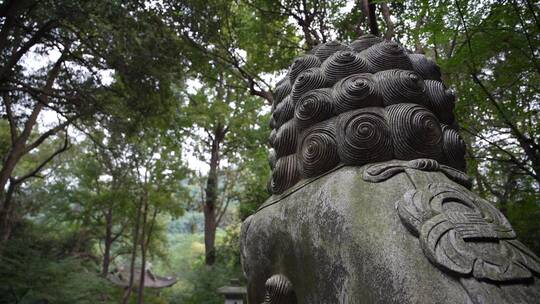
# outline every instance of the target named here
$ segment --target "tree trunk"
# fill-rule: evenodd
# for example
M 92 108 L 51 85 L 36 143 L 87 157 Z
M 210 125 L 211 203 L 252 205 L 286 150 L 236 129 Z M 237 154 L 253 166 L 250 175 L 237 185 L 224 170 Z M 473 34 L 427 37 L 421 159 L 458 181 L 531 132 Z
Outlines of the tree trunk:
M 7 155 L 0 171 L 0 247 L 2 247 L 4 242 L 9 238 L 11 231 L 12 219 L 12 215 L 14 208 L 12 205 L 13 192 L 15 191 L 16 186 L 11 178 L 11 176 L 17 164 L 22 157 L 24 153 L 26 139 L 22 139 L 23 133 L 13 145 Z M 8 186 L 8 181 L 10 182 Z M 6 189 L 7 184 L 7 191 Z
M 133 243 L 131 259 L 130 264 L 130 272 L 129 283 L 123 298 L 123 304 L 127 304 L 131 295 L 133 287 L 135 271 L 135 263 L 137 252 L 140 224 L 143 202 L 145 198 L 141 196 L 137 209 L 135 226 L 133 234 Z
M 369 0 L 363 0 L 364 9 L 367 13 L 368 21 L 370 32 L 372 34 L 376 36 L 379 36 L 379 31 L 377 22 L 376 9 L 376 5 Z
M 216 213 L 215 208 L 217 196 L 217 183 L 218 177 L 219 149 L 214 141 L 213 145 L 210 165 L 210 169 L 208 175 L 206 190 L 206 198 L 203 209 L 205 224 L 204 230 L 205 234 L 205 263 L 208 265 L 213 265 L 215 261 L 215 239 L 216 225 L 215 221 L 216 217 Z
M 215 247 L 215 238 L 217 226 L 216 223 L 216 209 L 218 186 L 218 175 L 220 156 L 220 145 L 224 138 L 226 131 L 221 124 L 218 124 L 214 131 L 211 150 L 210 169 L 208 175 L 207 183 L 205 191 L 206 197 L 203 208 L 205 224 L 204 231 L 205 229 L 205 261 L 206 265 L 214 265 L 216 256 Z
M 390 40 L 393 38 L 394 34 L 394 25 L 391 19 L 390 11 L 388 6 L 387 3 L 381 3 L 381 11 L 383 15 L 384 20 L 386 24 L 386 28 L 385 37 L 386 40 Z
M 106 215 L 105 216 L 106 223 L 105 240 L 105 244 L 103 260 L 102 267 L 102 277 L 106 277 L 109 272 L 110 258 L 110 254 L 113 240 L 112 231 L 113 220 L 112 215 L 112 206 L 110 206 L 107 211 Z
M 141 304 L 144 303 L 144 288 L 145 284 L 146 264 L 146 242 L 145 238 L 147 222 L 148 212 L 148 201 L 146 198 L 144 206 L 143 218 L 142 231 L 140 241 L 141 261 L 140 274 L 137 298 L 137 304 Z
M 369 21 L 370 33 L 376 36 L 379 36 L 379 31 L 377 21 L 376 11 L 376 7 L 375 4 L 371 3 L 369 5 Z
M 215 236 L 216 232 L 215 215 L 215 206 L 207 201 L 205 204 L 204 208 L 205 226 L 204 230 L 205 234 L 205 261 L 206 265 L 213 265 L 215 262 L 216 253 L 215 252 Z
M 25 123 L 20 136 L 16 137 L 16 124 L 10 126 L 12 135 L 11 146 L 2 163 L 2 167 L 0 170 L 0 200 L 0 211 L 9 211 L 6 213 L 2 213 L 3 218 L 0 216 L 0 227 L 7 227 L 10 223 L 10 209 L 14 208 L 10 206 L 12 195 L 8 195 L 7 191 L 12 188 L 12 192 L 17 185 L 9 185 L 6 191 L 6 186 L 12 175 L 17 164 L 24 155 L 29 152 L 27 145 L 33 129 L 37 121 L 39 115 L 43 109 L 44 105 L 48 103 L 48 96 L 44 93 L 36 103 Z M 42 90 L 47 93 L 53 86 L 54 82 L 60 73 L 61 65 L 65 59 L 70 46 L 66 46 L 60 57 L 55 63 L 48 74 L 46 82 Z M 9 104 L 4 101 L 7 113 L 9 113 Z M 7 237 L 9 237 L 10 228 L 2 231 L 7 233 Z M 2 242 L 4 234 L 0 240 Z
M 12 217 L 14 209 L 12 206 L 11 202 L 14 190 L 16 185 L 10 184 L 7 191 L 4 199 L 4 203 L 0 207 L 0 253 L 4 243 L 8 240 L 11 232 L 12 224 Z

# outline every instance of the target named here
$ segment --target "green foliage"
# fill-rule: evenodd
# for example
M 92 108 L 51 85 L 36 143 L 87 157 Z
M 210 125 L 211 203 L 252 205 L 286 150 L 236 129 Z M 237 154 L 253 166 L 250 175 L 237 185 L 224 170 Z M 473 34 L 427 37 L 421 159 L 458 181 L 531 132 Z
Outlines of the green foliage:
M 58 230 L 50 230 L 45 227 L 28 222 L 24 222 L 19 225 L 9 243 L 3 250 L 0 260 L 0 303 L 34 303 L 45 300 L 54 303 L 94 303 L 98 301 L 105 303 L 115 303 L 118 299 L 118 292 L 105 280 L 99 276 L 95 270 L 96 265 L 90 260 L 68 255 L 74 245 L 67 242 L 69 238 L 65 238 L 65 232 Z
M 179 282 L 172 287 L 163 291 L 163 297 L 170 301 L 167 303 L 197 304 L 201 303 L 210 304 L 219 304 L 223 303 L 223 297 L 216 292 L 218 288 L 229 284 L 231 279 L 239 279 L 243 277 L 240 269 L 239 240 L 240 225 L 236 224 L 223 230 L 218 230 L 217 241 L 217 250 L 218 254 L 216 263 L 210 267 L 204 264 L 204 247 L 202 234 L 184 234 L 170 235 L 170 249 L 171 255 L 167 268 L 175 270 Z
M 536 255 L 540 255 L 540 221 L 538 220 L 540 217 L 540 207 L 538 203 L 537 197 L 531 197 L 531 199 L 527 201 L 519 202 L 509 205 L 505 213 L 512 225 L 518 235 L 518 239 L 527 245 Z
M 198 233 L 204 230 L 204 219 L 203 214 L 199 212 L 190 211 L 185 213 L 182 217 L 177 219 L 170 222 L 168 226 L 168 233 L 171 234 Z

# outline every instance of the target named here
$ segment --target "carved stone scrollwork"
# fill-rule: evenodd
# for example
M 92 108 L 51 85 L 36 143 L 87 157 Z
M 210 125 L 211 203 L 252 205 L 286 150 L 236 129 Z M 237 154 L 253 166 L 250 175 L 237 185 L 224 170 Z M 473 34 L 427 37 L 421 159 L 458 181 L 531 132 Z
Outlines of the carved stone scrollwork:
M 287 96 L 277 105 L 273 113 L 272 114 L 272 118 L 274 121 L 274 126 L 277 130 L 278 129 L 285 123 L 291 119 L 294 115 L 294 106 L 290 97 L 291 96 Z
M 384 105 L 388 106 L 389 105 L 403 103 L 413 103 L 420 104 L 427 107 L 426 90 L 425 85 L 423 80 L 416 72 L 396 69 L 392 69 L 376 73 L 374 77 L 375 77 L 377 84 L 377 88 L 383 99 Z
M 439 123 L 434 115 L 426 109 L 420 106 L 412 104 L 396 104 L 391 106 L 387 107 L 387 117 L 392 130 L 392 136 L 394 144 L 394 154 L 396 158 L 406 160 L 420 158 L 425 158 L 440 159 L 442 155 L 442 131 Z
M 360 52 L 370 47 L 383 41 L 384 40 L 379 37 L 375 36 L 371 34 L 367 34 L 367 35 L 362 36 L 358 39 L 352 42 L 349 46 L 351 49 L 357 52 Z
M 296 79 L 292 87 L 291 98 L 294 105 L 297 103 L 301 96 L 311 90 L 316 89 L 327 87 L 328 82 L 320 68 L 311 68 L 302 72 Z
M 465 187 L 470 189 L 472 184 L 471 179 L 464 173 L 458 170 L 448 166 L 439 164 L 436 160 L 430 159 L 414 159 L 416 160 L 407 161 L 395 160 L 383 163 L 373 164 L 366 167 L 363 173 L 363 180 L 370 182 L 380 182 L 389 179 L 397 174 L 405 171 L 405 169 L 414 169 L 424 171 L 438 171 L 443 173 L 450 179 L 460 184 Z
M 441 74 L 440 69 L 435 62 L 431 59 L 421 54 L 407 54 L 413 66 L 413 70 L 420 74 L 425 80 L 429 79 L 432 80 L 441 81 Z
M 272 172 L 266 189 L 272 194 L 243 224 L 241 235 L 241 254 L 244 272 L 248 279 L 249 303 L 277 304 L 294 303 L 454 303 L 494 304 L 536 303 L 540 297 L 540 259 L 517 240 L 514 231 L 504 216 L 493 205 L 469 191 L 472 182 L 466 174 L 465 143 L 459 134 L 459 125 L 453 114 L 456 95 L 442 82 L 440 69 L 434 61 L 421 54 L 414 54 L 398 44 L 370 35 L 365 35 L 347 45 L 333 40 L 319 45 L 309 53 L 297 58 L 275 89 L 271 115 L 268 159 Z
M 276 162 L 274 170 L 272 172 L 272 177 L 270 185 L 272 192 L 278 194 L 283 192 L 292 186 L 301 179 L 300 165 L 296 154 L 292 154 L 287 156 L 279 158 Z
M 297 302 L 296 296 L 291 282 L 284 275 L 278 274 L 279 275 L 274 275 L 267 280 L 265 285 L 266 291 L 265 299 L 263 304 L 296 304 Z
M 329 57 L 321 66 L 324 75 L 330 84 L 334 84 L 339 80 L 350 75 L 354 74 L 367 73 L 372 72 L 366 60 L 360 56 L 356 53 L 351 51 L 338 51 Z
M 458 170 L 465 170 L 465 155 L 464 142 L 458 134 L 458 125 L 452 114 L 456 95 L 441 82 L 439 68 L 434 61 L 420 54 L 413 54 L 397 43 L 384 40 L 372 35 L 365 35 L 348 45 L 333 40 L 317 46 L 308 54 L 299 57 L 294 60 L 286 76 L 277 83 L 269 124 L 271 129 L 269 144 L 275 151 L 270 162 L 273 166 L 280 158 L 299 153 L 309 129 L 332 125 L 331 120 L 339 121 L 335 132 L 339 159 L 330 163 L 318 162 L 321 167 L 317 170 L 308 169 L 309 173 L 304 172 L 302 179 L 312 178 L 312 172 L 325 173 L 339 165 L 360 165 L 394 159 L 409 160 L 420 158 L 431 158 Z M 449 169 L 447 174 L 459 179 L 462 174 Z
M 382 99 L 377 89 L 373 74 L 364 73 L 362 74 L 355 74 L 342 79 L 333 87 L 334 109 L 335 113 L 338 114 L 360 108 L 375 106 L 382 106 Z
M 439 268 L 454 274 L 467 277 L 471 276 L 477 279 L 501 282 L 510 282 L 532 278 L 533 273 L 540 273 L 540 260 L 516 239 L 516 235 L 508 222 L 504 217 L 493 205 L 468 191 L 450 184 L 438 183 L 432 183 L 421 189 L 417 189 L 406 192 L 403 198 L 396 203 L 396 209 L 402 222 L 420 241 L 421 248 L 428 259 Z
M 450 125 L 454 122 L 454 116 L 453 111 L 455 104 L 455 95 L 453 91 L 445 88 L 444 84 L 442 82 L 431 80 L 425 80 L 424 82 L 429 103 L 427 106 L 434 112 L 442 123 Z
M 276 105 L 280 103 L 283 99 L 291 93 L 292 88 L 291 83 L 288 79 L 284 78 L 278 83 L 274 93 L 274 104 Z
M 362 165 L 371 162 L 391 160 L 392 156 L 392 142 L 390 129 L 384 117 L 384 113 L 381 108 L 372 107 L 346 112 L 339 117 L 337 129 L 338 151 L 342 162 L 349 165 Z
M 336 141 L 335 128 L 332 121 L 327 121 L 326 123 L 317 125 L 305 130 L 297 153 L 301 162 L 302 176 L 305 178 L 315 177 L 323 173 L 328 171 L 334 167 L 339 163 L 339 159 Z
M 337 41 L 330 41 L 315 47 L 312 51 L 316 57 L 317 56 L 320 60 L 322 62 L 323 62 L 333 54 L 338 51 L 349 50 L 348 46 Z
M 333 111 L 333 107 L 330 89 L 316 89 L 305 94 L 298 102 L 295 107 L 294 115 L 297 125 L 301 128 L 305 128 L 330 118 Z
M 281 127 L 276 133 L 275 138 L 273 141 L 274 148 L 276 152 L 276 156 L 279 158 L 283 156 L 289 155 L 295 152 L 298 135 L 299 131 L 296 125 L 294 120 L 290 120 Z
M 411 70 L 413 69 L 412 64 L 404 48 L 400 45 L 394 42 L 387 41 L 383 41 L 359 53 L 364 56 L 371 66 L 374 72 L 382 71 L 390 69 L 396 69 Z
M 302 57 L 300 57 L 295 59 L 290 68 L 289 73 L 289 79 L 290 83 L 294 83 L 299 74 L 306 70 L 310 68 L 315 68 L 320 66 L 321 64 L 320 60 L 315 56 L 313 55 L 306 55 Z

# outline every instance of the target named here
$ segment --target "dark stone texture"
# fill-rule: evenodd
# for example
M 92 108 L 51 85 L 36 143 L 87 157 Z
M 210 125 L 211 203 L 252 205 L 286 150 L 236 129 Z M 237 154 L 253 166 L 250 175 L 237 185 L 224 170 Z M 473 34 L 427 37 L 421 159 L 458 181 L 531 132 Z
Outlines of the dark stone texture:
M 277 159 L 298 152 L 305 141 L 303 129 L 316 128 L 320 130 L 321 126 L 334 126 L 326 120 L 340 121 L 351 119 L 351 115 L 379 117 L 376 127 L 372 128 L 374 121 L 356 124 L 357 130 L 348 130 L 347 136 L 339 136 L 345 133 L 337 126 L 336 142 L 340 160 L 322 164 L 319 170 L 303 170 L 303 178 L 313 177 L 312 172 L 322 173 L 335 168 L 338 164 L 361 165 L 369 162 L 396 159 L 409 160 L 417 158 L 433 158 L 459 170 L 465 170 L 464 150 L 453 113 L 455 98 L 453 91 L 446 88 L 440 80 L 440 70 L 434 61 L 420 54 L 411 54 L 397 43 L 386 41 L 371 35 L 365 35 L 348 45 L 333 41 L 319 45 L 309 54 L 296 58 L 292 64 L 288 74 L 277 84 L 270 122 L 272 130 L 269 141 Z M 294 184 L 284 181 L 291 188 Z M 287 189 L 278 187 L 282 192 Z
M 319 45 L 308 55 L 296 59 L 286 77 L 278 83 L 272 108 L 269 163 L 273 171 L 267 188 L 273 195 L 242 225 L 241 240 L 242 263 L 248 280 L 249 303 L 496 303 L 537 303 L 540 298 L 540 260 L 516 239 L 514 231 L 504 216 L 490 203 L 470 192 L 471 182 L 465 172 L 465 143 L 458 133 L 459 127 L 453 115 L 455 96 L 440 80 L 440 71 L 435 62 L 419 54 L 411 54 L 398 44 L 366 34 L 348 46 L 334 41 Z
M 298 188 L 293 188 L 279 197 L 273 196 L 253 215 L 246 220 L 242 228 L 241 251 L 245 274 L 248 279 L 249 303 L 262 303 L 266 294 L 265 285 L 270 277 L 277 274 L 286 277 L 294 290 L 298 303 L 521 303 L 534 303 L 540 295 L 538 265 L 538 258 L 528 252 L 514 237 L 511 228 L 498 211 L 483 201 L 481 208 L 495 220 L 489 228 L 469 232 L 462 227 L 447 235 L 444 243 L 438 245 L 429 237 L 423 239 L 421 226 L 430 225 L 441 218 L 436 212 L 411 211 L 409 202 L 422 198 L 427 200 L 431 197 L 417 193 L 431 188 L 435 197 L 451 188 L 452 198 L 480 199 L 464 187 L 450 180 L 445 173 L 438 171 L 439 165 L 426 160 L 414 163 L 392 161 L 380 164 L 377 173 L 385 175 L 376 182 L 365 180 L 366 172 L 372 165 L 361 167 L 343 167 Z M 465 261 L 484 259 L 484 267 L 470 272 L 456 268 L 448 269 L 448 258 L 426 257 L 426 252 L 437 252 L 437 245 L 451 250 L 453 238 L 459 233 L 464 233 L 461 242 L 473 247 L 461 249 Z M 488 262 L 498 263 L 509 256 L 513 268 L 506 273 L 499 267 L 500 272 L 490 273 Z M 442 213 L 465 208 L 449 201 Z M 459 223 L 459 217 L 450 217 L 451 221 Z M 470 221 L 475 222 L 478 218 L 470 215 Z M 499 280 L 494 285 L 489 279 Z M 499 242 L 507 243 L 503 249 Z M 409 213 L 400 210 L 408 207 Z M 389 169 L 394 174 L 386 174 Z M 411 212 L 417 216 L 407 216 Z

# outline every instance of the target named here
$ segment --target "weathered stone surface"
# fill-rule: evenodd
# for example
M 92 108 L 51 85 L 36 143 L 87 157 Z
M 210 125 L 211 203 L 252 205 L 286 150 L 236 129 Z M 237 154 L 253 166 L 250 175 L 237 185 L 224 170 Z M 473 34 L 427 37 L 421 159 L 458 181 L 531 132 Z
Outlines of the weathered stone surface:
M 279 273 L 289 280 L 299 303 L 535 303 L 540 296 L 539 269 L 528 269 L 524 264 L 534 268 L 534 256 L 525 255 L 529 262 L 515 262 L 521 273 L 515 274 L 515 278 L 495 284 L 489 277 L 479 279 L 472 271 L 460 273 L 446 269 L 427 258 L 419 238 L 409 230 L 414 221 L 406 225 L 395 203 L 403 202 L 406 195 L 433 185 L 445 185 L 468 195 L 473 195 L 469 190 L 448 178 L 446 174 L 427 165 L 416 168 L 401 161 L 401 168 L 374 182 L 365 171 L 374 165 L 359 167 L 342 167 L 319 178 L 310 180 L 301 186 L 292 188 L 279 197 L 273 196 L 253 215 L 245 221 L 242 230 L 242 256 L 245 273 L 248 279 L 249 303 L 262 303 L 265 299 L 265 284 L 270 277 Z M 495 257 L 508 254 L 492 246 L 491 251 L 481 247 L 478 251 Z M 525 253 L 525 249 L 515 251 L 514 261 L 520 260 L 519 253 Z M 394 161 L 384 163 L 395 169 L 400 165 Z M 473 237 L 466 240 L 475 244 L 482 243 Z M 505 236 L 500 237 L 515 238 L 510 233 Z M 505 221 L 503 227 L 511 228 Z
M 455 94 L 441 83 L 439 66 L 423 55 L 411 54 L 400 45 L 367 35 L 348 45 L 330 41 L 314 49 L 311 54 L 297 59 L 284 79 L 278 83 L 272 110 L 269 161 L 273 172 L 268 187 L 273 196 L 243 223 L 241 238 L 241 250 L 244 270 L 247 277 L 250 303 L 527 303 L 538 303 L 540 298 L 540 259 L 519 242 L 510 224 L 494 206 L 470 191 L 471 181 L 465 173 L 465 144 L 458 133 L 459 128 L 453 114 Z
M 423 55 L 411 54 L 397 43 L 366 35 L 353 42 L 348 46 L 334 41 L 320 45 L 309 54 L 296 58 L 292 64 L 287 75 L 277 84 L 270 123 L 272 130 L 269 140 L 270 145 L 274 150 L 276 160 L 296 153 L 301 165 L 311 166 L 301 154 L 306 152 L 305 137 L 312 133 L 302 131 L 308 128 L 322 129 L 328 127 L 331 132 L 337 120 L 343 123 L 337 127 L 336 145 L 339 149 L 338 159 L 314 169 L 303 170 L 300 179 L 312 178 L 313 174 L 330 170 L 341 163 L 360 166 L 370 162 L 394 159 L 409 160 L 422 157 L 435 159 L 459 170 L 464 170 L 465 166 L 463 141 L 456 131 L 457 124 L 452 113 L 455 101 L 454 92 L 446 88 L 440 80 L 439 67 Z M 295 184 L 296 180 L 289 179 L 281 181 L 273 180 L 273 185 L 287 185 L 287 187 L 269 187 L 272 194 L 280 194 Z

